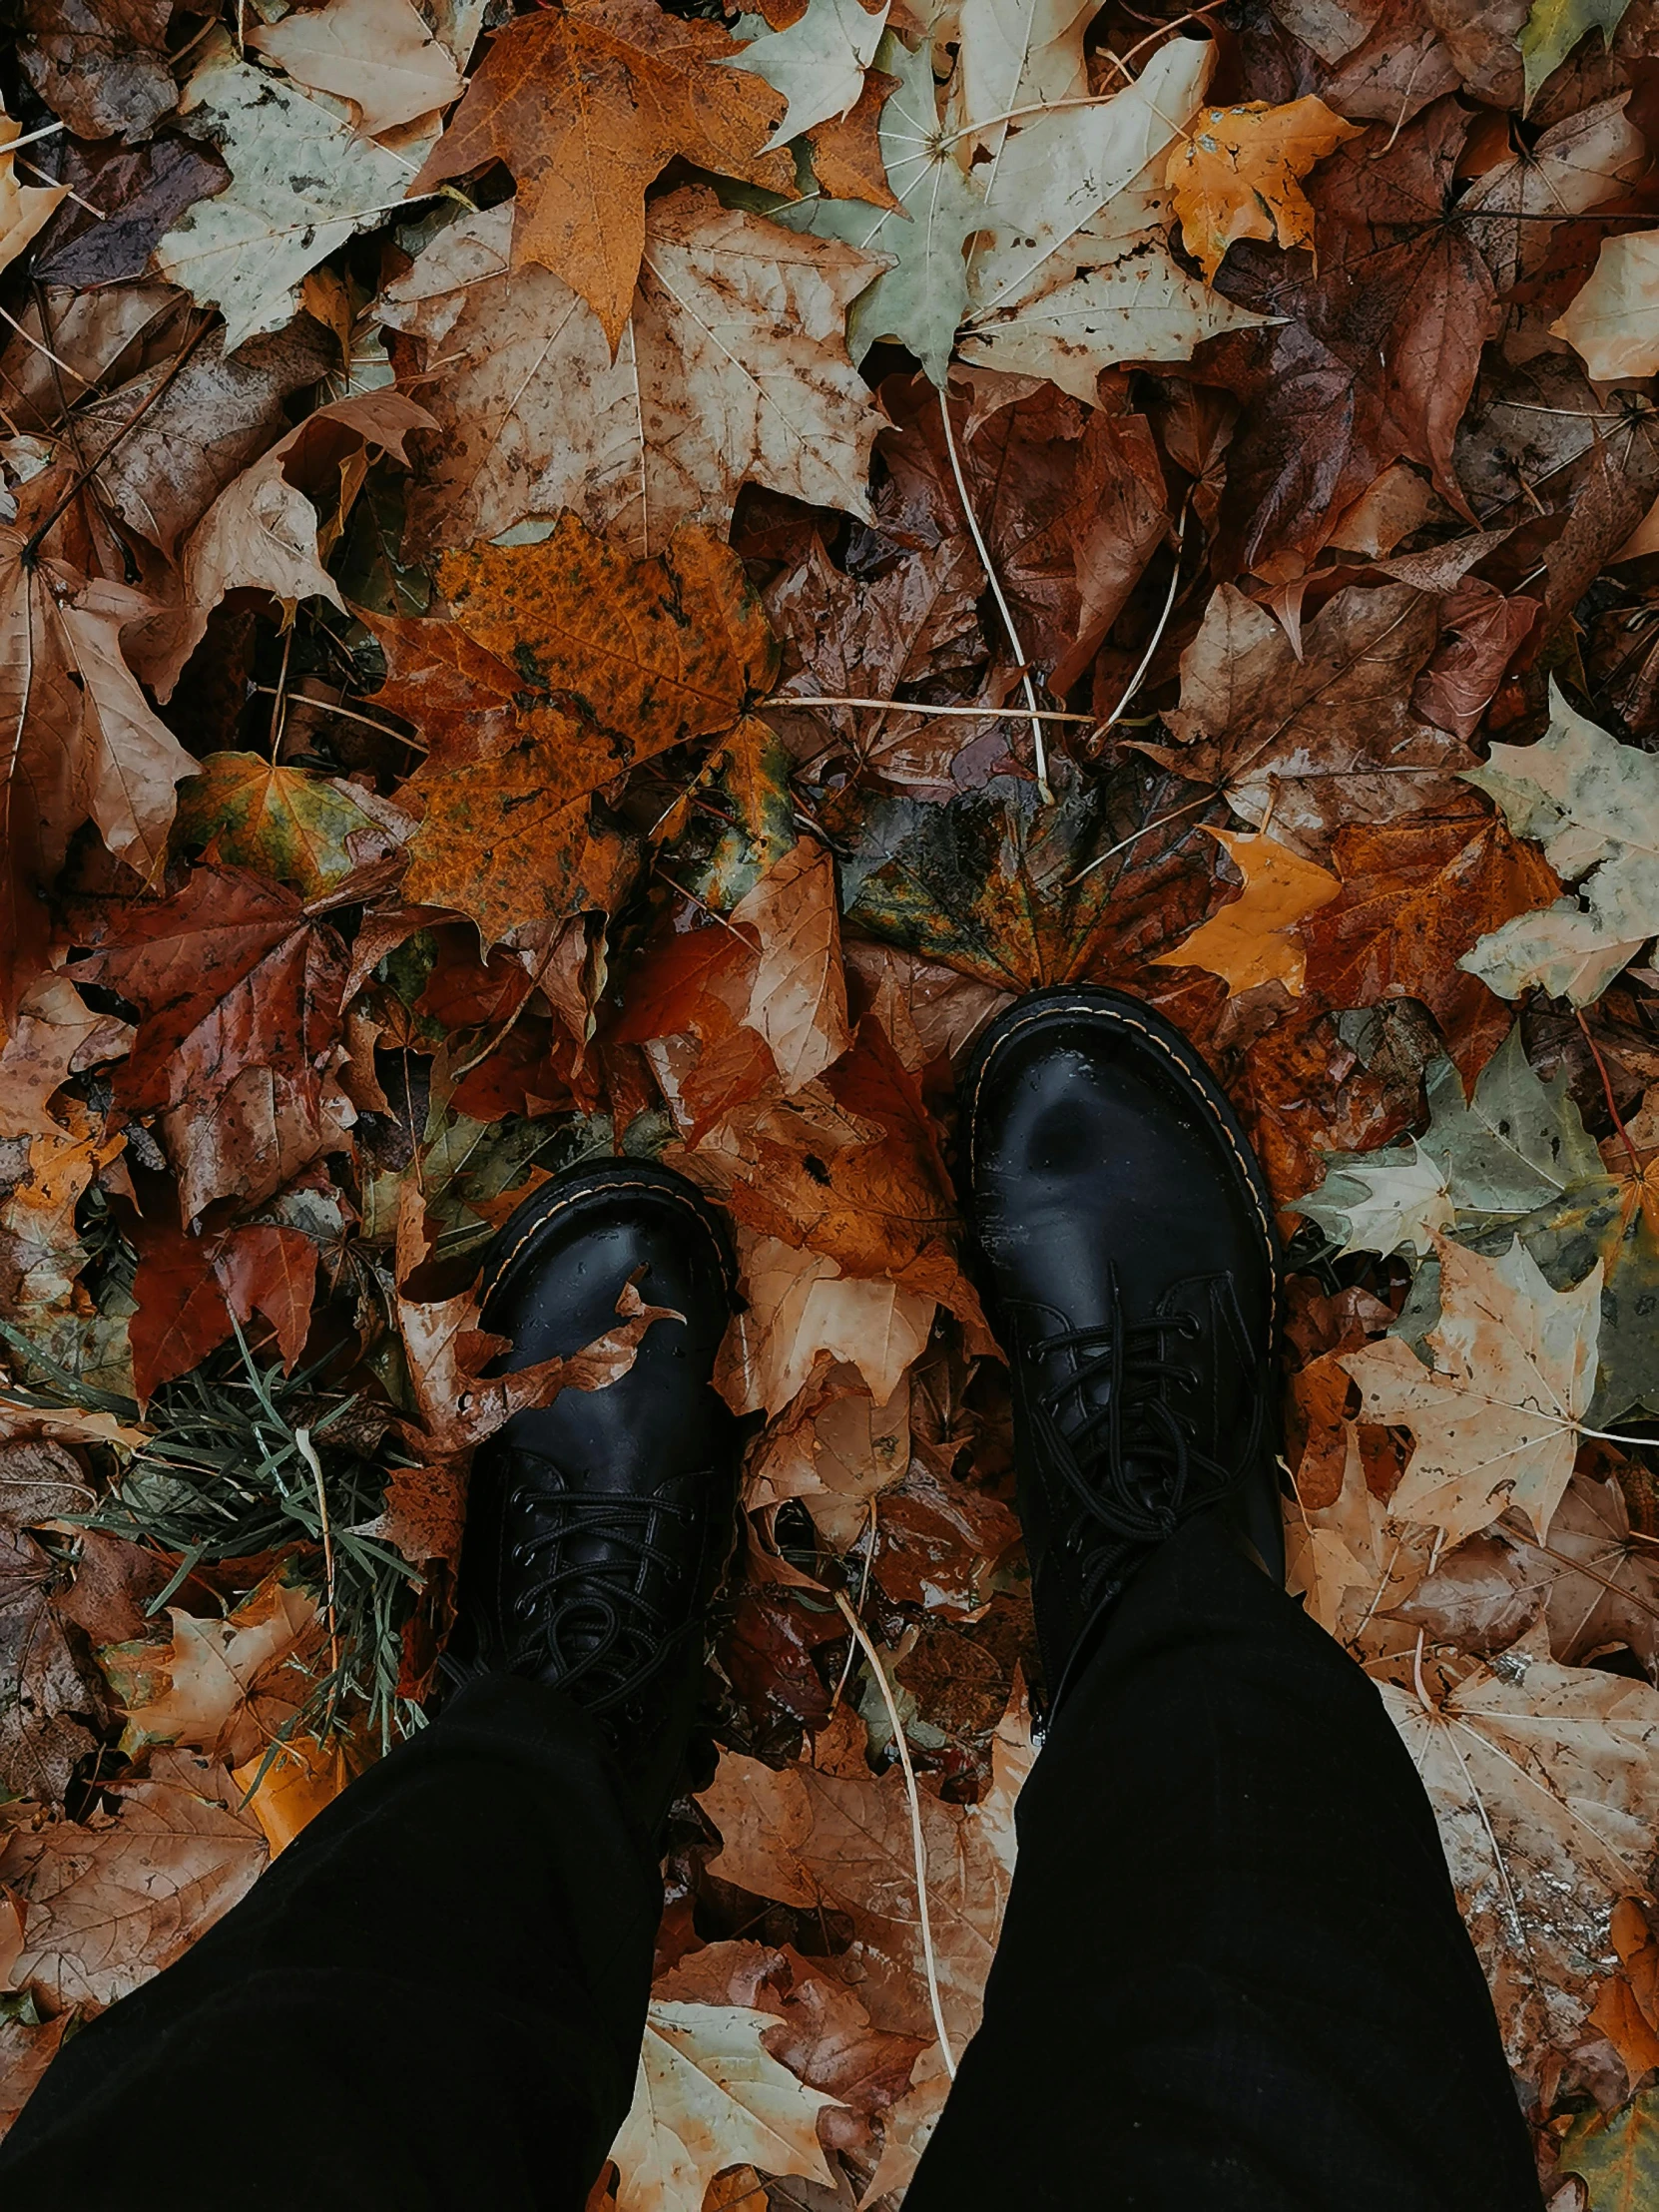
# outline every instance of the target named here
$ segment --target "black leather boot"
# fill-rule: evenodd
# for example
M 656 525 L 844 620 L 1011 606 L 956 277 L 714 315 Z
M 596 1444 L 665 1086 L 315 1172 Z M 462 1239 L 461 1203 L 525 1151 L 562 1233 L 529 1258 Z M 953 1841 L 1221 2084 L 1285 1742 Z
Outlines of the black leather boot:
M 1022 1518 L 1032 1571 L 1035 1618 L 1052 1707 L 1092 1648 L 1091 1630 L 1150 1551 L 1194 1512 L 1220 1506 L 1271 1575 L 1284 1579 L 1274 1356 L 1280 1264 L 1267 1183 L 1224 1093 L 1181 1034 L 1143 1004 L 1102 987 L 1044 989 L 1022 998 L 981 1037 L 959 1087 L 964 1210 L 992 1320 L 1010 1361 Z
M 652 1323 L 627 1374 L 602 1390 L 565 1389 L 546 1407 L 518 1413 L 477 1451 L 471 1476 L 449 1671 L 509 1670 L 559 1688 L 601 1721 L 647 1829 L 657 1829 L 679 1788 L 701 1682 L 705 1609 L 733 1546 L 740 1426 L 712 1385 L 714 1363 L 732 1307 L 732 1272 L 722 1232 L 694 1185 L 655 1163 L 616 1159 L 557 1177 L 516 1211 L 492 1245 L 485 1267 L 484 1326 L 513 1340 L 505 1371 L 577 1351 L 615 1326 L 618 1294 L 632 1277 L 646 1303 L 671 1308 L 686 1319 Z

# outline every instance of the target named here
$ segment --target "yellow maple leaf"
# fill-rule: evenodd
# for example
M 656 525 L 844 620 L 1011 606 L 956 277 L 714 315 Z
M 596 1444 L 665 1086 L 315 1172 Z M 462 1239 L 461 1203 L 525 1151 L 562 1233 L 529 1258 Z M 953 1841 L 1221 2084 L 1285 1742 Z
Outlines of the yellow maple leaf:
M 1158 956 L 1151 964 L 1203 967 L 1222 977 L 1234 992 L 1272 980 L 1282 980 L 1294 995 L 1302 991 L 1306 967 L 1306 948 L 1292 933 L 1304 917 L 1337 896 L 1342 887 L 1338 877 L 1268 836 L 1211 830 L 1245 878 L 1244 894 L 1221 908 L 1171 951 Z
M 1245 238 L 1276 239 L 1282 248 L 1314 245 L 1314 214 L 1298 183 L 1320 159 L 1363 129 L 1334 114 L 1319 98 L 1308 96 L 1277 108 L 1262 101 L 1201 111 L 1168 160 L 1166 175 L 1187 248 L 1212 281 L 1232 242 Z

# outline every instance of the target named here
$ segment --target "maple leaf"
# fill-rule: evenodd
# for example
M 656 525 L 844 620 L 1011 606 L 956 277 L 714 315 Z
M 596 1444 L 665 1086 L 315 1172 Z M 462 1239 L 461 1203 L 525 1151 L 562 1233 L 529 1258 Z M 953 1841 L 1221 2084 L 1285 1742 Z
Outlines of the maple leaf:
M 273 59 L 298 85 L 349 99 L 357 111 L 359 132 L 370 138 L 450 105 L 462 92 L 464 82 L 453 58 L 428 28 L 409 0 L 331 0 L 324 8 L 290 14 L 278 22 L 252 26 L 245 43 Z
M 762 34 L 724 66 L 755 72 L 789 101 L 788 112 L 764 151 L 770 151 L 825 122 L 847 115 L 862 94 L 865 74 L 879 45 L 889 9 L 884 3 L 872 16 L 855 0 L 810 0 L 805 12 L 784 30 Z
M 1659 232 L 1627 234 L 1603 243 L 1593 274 L 1552 328 L 1553 333 L 1567 339 L 1581 356 L 1590 374 L 1598 379 L 1651 375 L 1659 365 Z
M 889 257 L 891 265 L 853 300 L 847 319 L 847 344 L 853 363 L 861 363 L 872 344 L 885 338 L 907 346 L 935 384 L 943 386 L 956 331 L 968 301 L 964 245 L 983 222 L 983 199 L 972 173 L 965 176 L 940 124 L 929 42 L 925 41 L 912 53 L 889 30 L 876 54 L 876 67 L 897 82 L 881 108 L 878 136 L 893 208 L 823 199 L 768 208 L 773 222 Z
M 1514 43 L 1523 57 L 1525 90 L 1523 113 L 1529 110 L 1538 91 L 1592 27 L 1601 31 L 1605 49 L 1611 52 L 1613 40 L 1630 0 L 1534 0 Z
M 271 1323 L 288 1372 L 302 1353 L 309 1327 L 318 1256 L 316 1243 L 297 1230 L 283 1225 L 244 1224 L 196 1238 L 160 1219 L 146 1219 L 134 1233 L 139 1259 L 133 1290 L 139 1308 L 128 1325 L 136 1393 L 142 1405 L 162 1383 L 189 1372 L 235 1332 L 233 1321 L 247 1327 L 257 1310 Z
M 298 308 L 298 287 L 306 273 L 358 231 L 396 208 L 409 190 L 409 158 L 355 134 L 332 109 L 307 99 L 271 73 L 239 58 L 229 36 L 216 27 L 201 47 L 179 105 L 183 129 L 213 141 L 231 170 L 231 182 L 221 194 L 199 202 L 156 245 L 156 265 L 165 278 L 180 283 L 203 305 L 217 305 L 226 316 L 226 349 L 286 322 Z
M 695 525 L 682 527 L 664 553 L 636 560 L 589 532 L 575 515 L 563 515 L 551 536 L 537 544 L 506 547 L 482 545 L 443 556 L 438 581 L 459 625 L 480 647 L 520 670 L 527 688 L 570 702 L 603 733 L 612 748 L 611 775 L 678 742 L 727 729 L 736 721 L 750 692 L 768 689 L 776 671 L 776 648 L 758 600 L 732 550 Z
M 619 2169 L 618 2212 L 655 2212 L 667 2204 L 700 2204 L 717 2171 L 748 2162 L 775 2176 L 800 2175 L 829 2187 L 833 2181 L 817 2133 L 818 2114 L 835 2099 L 807 2085 L 769 2053 L 762 2037 L 776 2024 L 772 2013 L 749 2006 L 654 1999 L 649 2008 L 632 2107 L 610 2151 Z
M 1590 1995 L 1603 1970 L 1608 1910 L 1618 1898 L 1638 1892 L 1659 1823 L 1654 1754 L 1659 1738 L 1659 1691 L 1597 1670 L 1559 1667 L 1539 1644 L 1527 1644 L 1525 1665 L 1498 1673 L 1478 1663 L 1457 1668 L 1446 1694 L 1426 1707 L 1414 1692 L 1384 1683 L 1381 1692 L 1428 1791 L 1464 1918 L 1486 1970 L 1512 2066 L 1531 2077 L 1550 2043 L 1569 2044 L 1589 2009 Z
M 301 1705 L 319 1617 L 318 1602 L 309 1591 L 287 1581 L 281 1570 L 272 1573 L 221 1619 L 198 1619 L 177 1605 L 166 1608 L 173 1634 L 165 1643 L 148 1639 L 104 1648 L 98 1658 L 126 1720 L 121 1749 L 130 1757 L 154 1744 L 185 1744 L 233 1764 L 251 1759 L 272 1736 L 271 1720 L 257 1708 L 262 1695 L 282 1698 L 285 1672 L 295 1694 L 282 1699 L 285 1708 Z
M 1361 137 L 1361 127 L 1333 114 L 1323 101 L 1309 96 L 1278 109 L 1256 99 L 1234 108 L 1206 108 L 1170 158 L 1165 180 L 1173 194 L 1187 248 L 1212 280 L 1234 240 L 1277 238 L 1282 247 L 1314 245 L 1314 215 L 1297 182 L 1346 139 Z
M 1492 746 L 1485 765 L 1464 771 L 1465 778 L 1497 800 L 1515 833 L 1537 840 L 1558 876 L 1577 885 L 1577 899 L 1563 898 L 1542 912 L 1516 917 L 1481 939 L 1462 963 L 1503 997 L 1514 998 L 1534 982 L 1578 1005 L 1591 1002 L 1659 929 L 1659 768 L 1647 754 L 1614 739 L 1571 707 L 1551 679 L 1551 721 L 1544 737 L 1531 747 Z
M 248 1805 L 267 1840 L 273 1860 L 344 1789 L 354 1770 L 346 1748 L 336 1737 L 325 1744 L 310 1736 L 296 1736 L 266 1747 L 232 1772 L 231 1780 L 247 1797 Z
M 1457 810 L 1444 816 L 1435 814 L 1388 824 L 1344 827 L 1334 840 L 1331 853 L 1343 882 L 1339 896 L 1310 916 L 1302 931 L 1307 950 L 1307 988 L 1330 1005 L 1371 1006 L 1393 994 L 1416 999 L 1432 1011 L 1465 1078 L 1486 1061 L 1510 1019 L 1501 1002 L 1460 964 L 1474 939 L 1557 894 L 1558 881 L 1533 849 L 1511 838 L 1501 821 Z
M 9 1019 L 21 989 L 48 965 L 45 917 L 39 902 L 62 866 L 73 831 L 91 816 L 109 847 L 149 880 L 163 865 L 177 783 L 197 766 L 150 709 L 121 651 L 122 629 L 153 610 L 153 602 L 125 585 L 101 580 L 90 582 L 57 560 L 36 557 L 19 534 L 0 529 L 0 713 L 11 736 L 0 772 L 0 859 L 6 876 L 10 953 L 0 984 L 0 1018 Z
M 1649 2088 L 1616 2112 L 1585 2111 L 1575 2117 L 1563 2139 L 1558 2169 L 1563 2176 L 1578 2176 L 1586 2186 L 1594 2212 L 1639 2212 L 1659 2187 L 1659 2088 Z
M 569 509 L 643 553 L 659 552 L 682 521 L 723 527 L 745 480 L 865 517 L 869 453 L 880 419 L 844 351 L 846 307 L 885 263 L 834 241 L 792 241 L 754 215 L 723 207 L 703 188 L 687 188 L 649 205 L 638 287 L 615 356 L 592 310 L 551 271 L 510 267 L 516 213 L 511 203 L 465 218 L 440 235 L 378 301 L 385 323 L 421 340 L 446 366 L 427 399 L 445 436 L 411 498 L 407 546 L 413 552 L 500 533 L 524 518 Z
M 209 847 L 212 858 L 249 867 L 293 885 L 306 897 L 316 897 L 350 874 L 369 850 L 352 851 L 352 840 L 370 847 L 379 840 L 380 826 L 347 783 L 269 761 L 248 752 L 209 754 L 182 794 L 174 833 L 182 843 Z
M 60 1443 L 41 1439 L 0 1444 L 0 1654 L 6 1691 L 0 1698 L 0 1780 L 11 1797 L 61 1800 L 74 1767 L 96 1742 L 88 1723 L 102 1719 L 103 1701 L 99 1686 L 76 1656 L 51 1605 L 60 1576 L 55 1562 L 27 1529 L 86 1511 L 90 1495 L 78 1464 Z
M 717 1369 L 716 1384 L 736 1412 L 780 1411 L 805 1387 L 820 1360 L 840 1360 L 857 1367 L 875 1399 L 884 1404 L 891 1398 L 903 1375 L 927 1343 L 936 1307 L 934 1296 L 883 1280 L 845 1279 L 833 1257 L 741 1231 L 739 1237 L 740 1279 L 747 1305 L 726 1333 Z
M 760 951 L 745 1019 L 766 1039 L 787 1096 L 803 1087 L 842 1054 L 849 1042 L 844 977 L 839 955 L 838 907 L 832 857 L 818 839 L 805 836 L 768 871 L 732 910 L 731 927 L 758 938 Z
M 110 984 L 143 1009 L 138 1038 L 117 1080 L 123 1102 L 135 1112 L 162 1112 L 180 1179 L 181 1206 L 187 1222 L 215 1197 L 236 1191 L 256 1203 L 337 1140 L 341 1099 L 331 1077 L 338 1041 L 345 949 L 327 924 L 307 920 L 294 893 L 232 867 L 199 865 L 171 897 L 127 908 L 109 927 L 103 948 L 75 966 L 73 975 Z
M 0 1880 L 22 1900 L 25 1921 L 22 1945 L 10 1968 L 12 1988 L 41 1988 L 56 2009 L 83 2003 L 98 2010 L 138 1987 L 177 1958 L 251 1888 L 268 1859 L 266 1841 L 254 1817 L 234 1809 L 243 1794 L 208 1760 L 183 1752 L 153 1757 L 151 1778 L 110 1784 L 121 1806 L 116 1819 L 85 1827 L 66 1820 L 32 1835 L 15 1831 L 0 1854 Z
M 513 172 L 518 188 L 513 260 L 550 269 L 592 306 L 614 351 L 627 316 L 645 243 L 644 190 L 674 157 L 790 195 L 794 188 L 788 154 L 761 151 L 780 113 L 779 96 L 752 76 L 710 66 L 741 55 L 741 46 L 713 24 L 667 17 L 645 0 L 572 0 L 570 4 L 512 24 L 496 37 L 445 134 L 409 189 L 416 196 L 498 158 Z
M 1272 980 L 1280 980 L 1293 995 L 1303 990 L 1307 951 L 1290 934 L 1306 916 L 1339 895 L 1339 879 L 1264 835 L 1246 835 L 1213 829 L 1208 832 L 1220 842 L 1244 878 L 1244 895 L 1226 905 L 1176 948 L 1156 956 L 1153 965 L 1196 965 L 1221 975 L 1231 991 L 1241 991 Z
M 1210 781 L 1224 789 L 1234 812 L 1261 828 L 1270 818 L 1279 840 L 1311 858 L 1325 854 L 1338 825 L 1390 823 L 1455 803 L 1453 776 L 1471 760 L 1464 746 L 1414 719 L 1407 703 L 1409 681 L 1430 651 L 1436 627 L 1434 601 L 1402 583 L 1372 590 L 1350 587 L 1336 593 L 1305 628 L 1300 658 L 1274 618 L 1227 584 L 1215 592 L 1197 636 L 1181 658 L 1181 706 L 1169 719 L 1179 748 L 1145 747 L 1151 757 L 1193 781 Z
M 1599 1263 L 1575 1290 L 1556 1294 L 1518 1241 L 1493 1260 L 1441 1240 L 1440 1317 L 1425 1338 L 1434 1364 L 1428 1367 L 1395 1336 L 1341 1359 L 1361 1388 L 1367 1419 L 1408 1426 L 1414 1438 L 1413 1455 L 1389 1506 L 1396 1517 L 1441 1527 L 1453 1542 L 1484 1527 L 1513 1505 L 1524 1513 L 1541 1541 L 1572 1472 L 1579 1426 L 1591 1398 L 1596 1368 L 1602 1274 Z
M 30 1137 L 53 1126 L 48 1101 L 71 1074 L 122 1055 L 135 1033 L 127 1022 L 89 1009 L 71 983 L 60 974 L 50 972 L 36 980 L 23 995 L 13 1027 L 0 1049 L 0 1138 Z

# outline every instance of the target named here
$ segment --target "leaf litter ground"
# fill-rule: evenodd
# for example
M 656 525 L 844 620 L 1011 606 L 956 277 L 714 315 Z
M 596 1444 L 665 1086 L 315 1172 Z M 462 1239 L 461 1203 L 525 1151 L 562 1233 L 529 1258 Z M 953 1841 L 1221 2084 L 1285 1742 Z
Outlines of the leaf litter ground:
M 897 2204 L 973 2023 L 1007 1889 L 1037 1675 L 1001 1364 L 960 1261 L 950 1170 L 952 1066 L 1013 992 L 1105 980 L 1158 1003 L 1213 1060 L 1255 1135 L 1292 1241 L 1284 1493 L 1294 1589 L 1378 1682 L 1426 1783 L 1556 2202 L 1646 2203 L 1659 2156 L 1659 1475 L 1658 628 L 1659 19 L 1645 0 L 1518 4 L 1468 24 L 1427 6 L 1128 8 L 767 0 L 759 15 L 602 0 L 518 12 L 469 0 L 87 12 L 28 0 L 0 127 L 0 556 L 7 921 L 0 993 L 0 2122 L 16 2114 L 68 2031 L 178 1956 L 356 1772 L 421 1722 L 450 1618 L 469 1451 L 518 1405 L 623 1373 L 654 1312 L 627 1286 L 610 1333 L 575 1359 L 491 1382 L 475 1279 L 486 1240 L 553 1172 L 616 1151 L 671 1161 L 729 1211 L 746 1295 L 718 1379 L 750 1422 L 742 1547 L 712 1625 L 704 1787 L 677 1809 L 640 2092 L 594 2200 L 633 2212 Z

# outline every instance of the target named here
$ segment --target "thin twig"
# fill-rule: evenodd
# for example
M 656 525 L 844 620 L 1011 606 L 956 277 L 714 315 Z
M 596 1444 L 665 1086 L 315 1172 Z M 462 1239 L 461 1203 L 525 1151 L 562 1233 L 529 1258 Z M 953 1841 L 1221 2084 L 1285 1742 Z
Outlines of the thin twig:
M 1174 562 L 1168 593 L 1150 641 L 1128 685 L 1111 714 L 1100 726 L 1099 734 L 1104 735 L 1118 723 L 1139 689 L 1165 632 L 1178 594 L 1181 569 L 1181 558 L 1189 509 L 1188 501 L 1184 498 L 1179 517 Z
M 970 500 L 951 423 L 947 388 L 941 388 L 938 395 L 945 442 L 958 494 L 971 535 L 989 583 L 1020 673 L 1032 729 L 1036 774 L 1042 803 L 1052 804 L 1042 726 L 1042 720 L 1025 655 L 1000 580 Z
M 874 1551 L 877 1520 L 877 1498 L 873 1494 L 868 1501 L 868 1527 L 866 1531 L 866 1547 L 860 1578 L 857 1610 L 861 1614 L 867 1595 L 872 1560 Z M 844 1693 L 857 1645 L 849 1642 L 846 1658 L 831 1701 L 830 1714 L 832 1718 Z
M 452 1071 L 451 1082 L 457 1084 L 499 1048 L 513 1028 L 543 979 L 561 940 L 556 933 L 550 940 L 526 990 L 494 1035 L 457 1070 Z
M 0 145 L 0 158 L 15 154 L 19 149 L 62 132 L 66 127 L 63 122 L 59 121 L 38 128 L 30 133 L 21 135 Z
M 853 708 L 880 712 L 981 719 L 1006 719 L 1092 726 L 1097 719 L 1092 715 L 1030 707 L 1015 707 L 969 704 L 913 702 L 846 695 L 807 695 L 784 692 L 772 694 L 757 703 L 761 707 Z
M 888 1681 L 874 1646 L 841 1590 L 835 1592 L 835 1601 L 872 1670 L 884 1701 L 906 1787 L 911 1827 L 920 1930 L 926 1978 L 934 2023 L 947 2074 L 952 2081 L 957 2073 L 945 2026 L 932 1940 L 919 1795 L 905 1736 Z
M 290 696 L 298 703 L 309 705 L 328 715 L 351 720 L 379 733 L 391 737 L 396 742 L 423 752 L 429 750 L 422 741 L 397 730 L 390 724 L 376 720 L 339 703 L 322 700 L 305 693 L 295 693 Z M 276 697 L 276 686 L 256 684 L 249 688 L 256 694 Z

